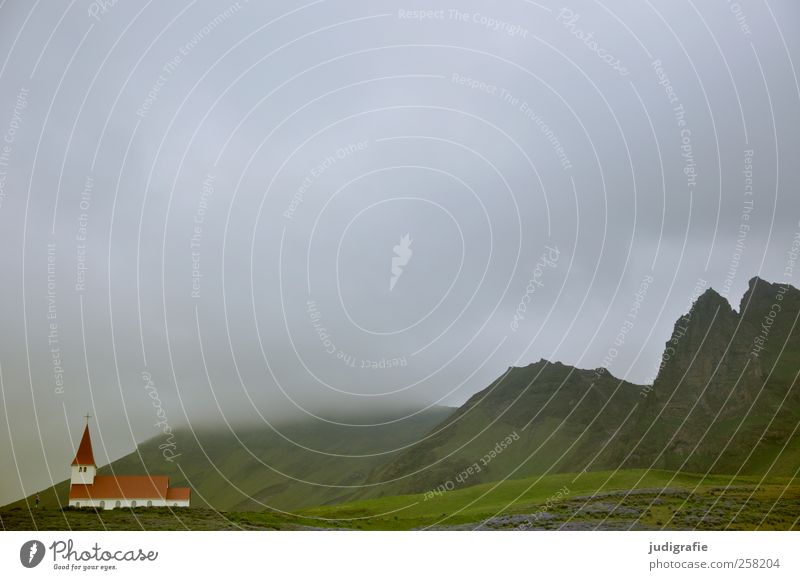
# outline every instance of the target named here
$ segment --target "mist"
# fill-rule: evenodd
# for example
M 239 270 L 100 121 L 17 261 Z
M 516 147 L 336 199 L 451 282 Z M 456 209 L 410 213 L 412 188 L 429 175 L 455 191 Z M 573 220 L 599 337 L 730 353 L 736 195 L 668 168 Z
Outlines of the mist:
M 256 424 L 270 430 L 300 419 L 360 426 L 403 419 L 432 406 L 458 406 L 508 368 L 546 359 L 585 368 L 607 367 L 613 375 L 641 385 L 651 382 L 675 319 L 689 309 L 698 287 L 715 287 L 736 307 L 752 276 L 793 284 L 800 223 L 797 165 L 800 137 L 788 119 L 800 119 L 800 87 L 791 61 L 799 57 L 800 8 L 792 1 L 695 3 L 658 1 L 624 5 L 460 2 L 458 8 L 421 2 L 197 3 L 79 2 L 57 9 L 11 1 L 0 6 L 0 266 L 2 414 L 9 428 L 0 430 L 0 460 L 12 467 L 2 477 L 0 504 L 63 480 L 88 413 L 99 463 L 111 461 L 168 427 Z

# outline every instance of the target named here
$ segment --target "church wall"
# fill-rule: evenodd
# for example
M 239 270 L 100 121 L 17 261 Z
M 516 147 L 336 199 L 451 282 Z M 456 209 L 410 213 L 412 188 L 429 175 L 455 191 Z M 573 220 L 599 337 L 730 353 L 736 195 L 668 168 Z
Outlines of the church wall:
M 71 484 L 85 484 L 89 485 L 93 484 L 96 473 L 96 467 L 92 465 L 86 466 L 76 466 L 71 466 Z
M 104 502 L 103 509 L 108 510 L 115 509 L 116 507 L 123 508 L 129 508 L 134 507 L 133 501 L 136 508 L 155 507 L 190 507 L 190 502 L 187 500 L 174 500 L 152 499 L 142 498 L 144 499 L 123 499 L 119 500 L 113 499 L 108 500 L 94 499 L 69 500 L 69 506 L 74 507 L 92 507 L 101 508 L 101 502 Z M 148 501 L 153 502 L 150 507 L 147 503 Z M 120 501 L 120 505 L 118 507 L 116 501 Z

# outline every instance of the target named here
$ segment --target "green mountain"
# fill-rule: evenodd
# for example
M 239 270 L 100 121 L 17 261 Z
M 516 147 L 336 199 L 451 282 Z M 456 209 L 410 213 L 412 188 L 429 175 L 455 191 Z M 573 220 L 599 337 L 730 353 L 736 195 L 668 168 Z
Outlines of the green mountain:
M 358 492 L 360 498 L 409 493 L 435 493 L 485 482 L 540 474 L 639 468 L 653 468 L 704 473 L 794 475 L 800 464 L 800 385 L 795 384 L 800 365 L 800 291 L 788 285 L 771 284 L 754 277 L 736 313 L 716 291 L 708 289 L 678 321 L 664 351 L 660 371 L 652 386 L 642 387 L 616 379 L 603 370 L 589 371 L 545 361 L 509 370 L 486 389 L 473 397 L 425 440 L 369 475 L 369 483 L 387 482 Z
M 589 371 L 543 360 L 522 368 L 510 368 L 487 388 L 472 397 L 424 441 L 410 448 L 392 462 L 378 468 L 369 478 L 369 483 L 382 482 L 387 484 L 361 490 L 359 498 L 452 489 L 507 478 L 521 478 L 538 474 L 581 471 L 590 463 L 602 445 L 611 439 L 637 401 L 641 387 L 615 378 L 602 370 Z

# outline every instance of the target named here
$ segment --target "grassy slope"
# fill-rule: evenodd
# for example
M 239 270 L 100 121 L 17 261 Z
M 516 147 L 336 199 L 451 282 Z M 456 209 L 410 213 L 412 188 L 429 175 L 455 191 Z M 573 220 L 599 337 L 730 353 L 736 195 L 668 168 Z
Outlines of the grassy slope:
M 575 474 L 560 474 L 479 485 L 447 492 L 426 501 L 425 494 L 387 497 L 361 501 L 339 506 L 323 507 L 305 511 L 306 515 L 337 520 L 359 518 L 351 520 L 367 529 L 406 529 L 420 527 L 460 524 L 479 521 L 500 514 L 528 514 L 538 512 L 549 497 L 566 486 L 569 491 L 567 499 L 615 490 L 644 489 L 674 489 L 693 490 L 697 485 L 700 493 L 709 493 L 712 489 L 730 486 L 753 488 L 761 478 L 748 476 L 735 478 L 723 475 L 704 476 L 695 474 L 675 474 L 665 471 L 626 470 L 617 472 L 585 472 L 573 482 Z M 762 485 L 762 491 L 777 497 L 789 482 L 789 478 L 772 478 Z M 795 498 L 800 497 L 800 487 L 795 482 L 789 495 Z
M 377 427 L 351 428 L 322 423 L 302 423 L 283 428 L 281 433 L 299 444 L 293 444 L 266 427 L 237 428 L 235 435 L 223 428 L 176 431 L 177 452 L 182 455 L 173 463 L 165 460 L 159 448 L 166 438 L 156 437 L 141 444 L 138 450 L 100 469 L 101 474 L 115 473 L 119 475 L 150 473 L 170 476 L 172 486 L 190 485 L 193 489 L 193 507 L 212 507 L 224 511 L 276 509 L 287 510 L 344 501 L 367 477 L 371 471 L 401 452 L 378 455 L 370 455 L 413 443 L 452 413 L 452 408 L 436 407 L 406 420 Z M 68 482 L 63 482 L 41 492 L 42 507 L 55 508 L 66 503 Z M 7 506 L 28 509 L 24 499 Z M 304 483 L 291 478 L 301 479 L 315 483 Z
M 437 434 L 407 451 L 372 474 L 369 481 L 389 483 L 360 491 L 360 498 L 424 492 L 447 482 L 477 461 L 481 472 L 470 477 L 470 485 L 509 478 L 517 479 L 548 472 L 578 472 L 585 468 L 603 445 L 611 438 L 637 400 L 640 387 L 617 379 L 607 373 L 597 376 L 594 371 L 581 370 L 558 363 L 539 362 L 525 367 L 513 368 L 468 401 L 442 426 L 437 427 Z M 520 438 L 484 461 L 480 461 L 511 433 Z
M 424 494 L 386 497 L 333 506 L 306 509 L 292 515 L 272 512 L 233 512 L 219 513 L 203 509 L 175 510 L 161 509 L 117 510 L 100 514 L 87 510 L 71 511 L 43 510 L 31 517 L 25 509 L 0 511 L 3 529 L 33 529 L 34 523 L 38 529 L 236 529 L 300 529 L 317 527 L 339 529 L 393 530 L 475 524 L 499 514 L 535 514 L 559 490 L 568 489 L 565 497 L 546 510 L 561 518 L 556 524 L 576 517 L 587 525 L 594 525 L 604 519 L 604 514 L 576 515 L 588 502 L 598 506 L 619 505 L 628 510 L 641 510 L 640 526 L 649 528 L 694 529 L 698 514 L 710 509 L 709 516 L 698 525 L 702 529 L 797 529 L 800 515 L 800 485 L 787 478 L 772 478 L 759 484 L 760 477 L 707 476 L 659 471 L 628 470 L 615 473 L 609 472 L 585 473 L 576 478 L 574 474 L 560 474 L 474 486 L 447 492 L 426 501 Z M 620 513 L 611 516 L 606 526 L 618 523 L 626 526 L 636 517 Z M 632 489 L 641 491 L 626 498 L 626 491 Z

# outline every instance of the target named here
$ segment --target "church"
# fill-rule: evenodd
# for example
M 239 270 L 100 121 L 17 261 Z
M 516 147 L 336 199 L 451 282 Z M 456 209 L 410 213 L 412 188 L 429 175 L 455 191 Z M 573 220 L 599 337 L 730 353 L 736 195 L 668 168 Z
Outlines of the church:
M 190 507 L 191 497 L 191 489 L 186 487 L 169 487 L 169 477 L 160 475 L 108 476 L 96 475 L 97 467 L 95 463 L 87 418 L 87 423 L 75 457 L 71 465 L 71 482 L 69 496 L 69 506 L 77 508 L 88 507 L 103 509 L 147 507 Z

